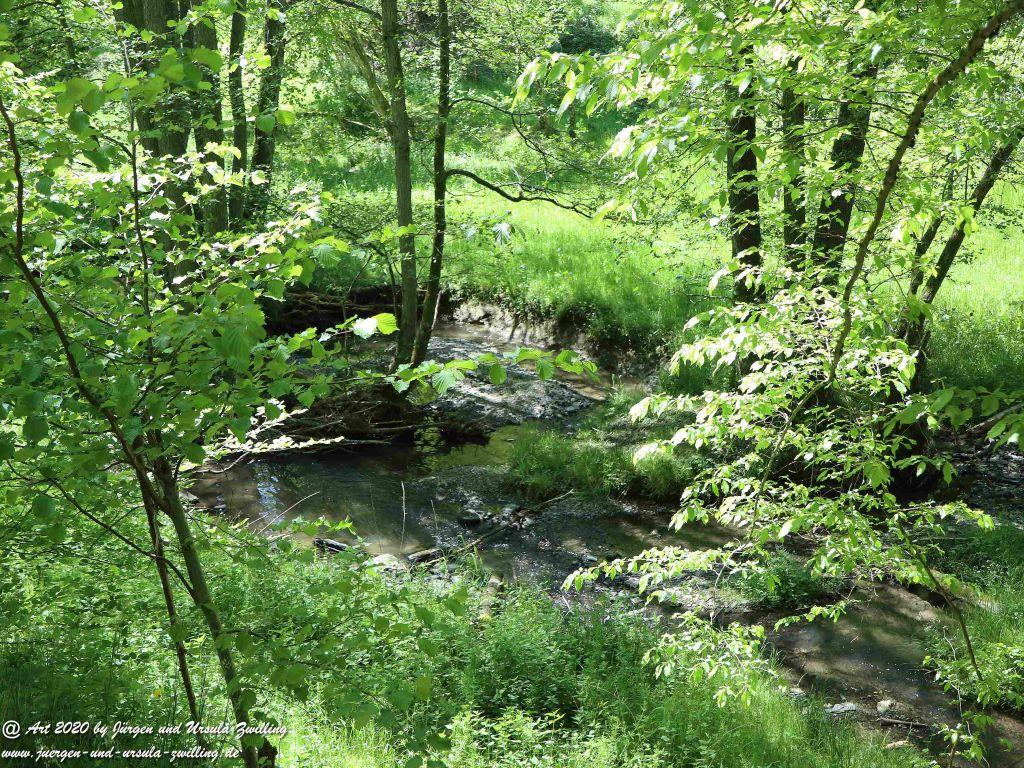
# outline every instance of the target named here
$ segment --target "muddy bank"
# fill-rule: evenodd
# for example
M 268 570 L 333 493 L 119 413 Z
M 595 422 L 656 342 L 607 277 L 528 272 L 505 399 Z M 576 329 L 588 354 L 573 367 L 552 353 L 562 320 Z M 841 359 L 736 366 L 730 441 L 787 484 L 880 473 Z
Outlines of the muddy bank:
M 657 369 L 660 359 L 654 350 L 625 348 L 619 345 L 598 342 L 586 332 L 586 318 L 567 316 L 556 318 L 531 316 L 494 304 L 455 297 L 443 292 L 436 334 L 441 337 L 462 334 L 476 334 L 476 340 L 486 339 L 488 343 L 535 347 L 547 350 L 573 349 L 600 363 L 601 367 L 614 374 L 639 378 L 650 375 Z M 390 285 L 358 287 L 342 295 L 308 289 L 294 289 L 287 292 L 283 303 L 275 302 L 265 306 L 269 333 L 295 333 L 310 327 L 325 331 L 355 316 L 370 316 L 384 311 L 397 315 L 400 297 Z

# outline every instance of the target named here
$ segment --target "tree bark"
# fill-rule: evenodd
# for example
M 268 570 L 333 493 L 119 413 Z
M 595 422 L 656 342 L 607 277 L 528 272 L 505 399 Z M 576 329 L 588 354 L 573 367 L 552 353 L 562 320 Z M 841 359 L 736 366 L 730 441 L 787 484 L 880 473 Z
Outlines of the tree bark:
M 758 161 L 753 149 L 757 139 L 756 116 L 750 96 L 751 84 L 743 95 L 737 89 L 732 92 L 739 102 L 728 124 L 727 188 L 730 212 L 732 257 L 739 262 L 744 270 L 754 270 L 751 274 L 738 278 L 735 291 L 738 300 L 744 302 L 759 301 L 763 294 L 759 272 L 762 265 L 762 239 L 758 187 Z
M 257 103 L 257 123 L 254 129 L 252 161 L 252 170 L 261 172 L 267 180 L 261 187 L 251 186 L 248 193 L 250 215 L 261 215 L 266 207 L 276 147 L 277 122 L 268 130 L 260 129 L 259 118 L 265 116 L 275 116 L 279 105 L 285 54 L 285 0 L 270 0 L 264 30 L 264 43 L 270 63 L 261 80 Z
M 446 208 L 447 171 L 446 166 L 446 142 L 450 109 L 450 51 L 451 39 L 447 0 L 437 0 L 439 50 L 438 55 L 438 94 L 433 161 L 434 227 L 431 248 L 431 259 L 412 362 L 415 366 L 425 359 L 439 304 L 440 283 L 444 254 L 447 221 Z
M 407 106 L 399 34 L 398 0 L 382 0 L 382 31 L 390 114 L 390 129 L 394 158 L 397 222 L 400 231 L 399 244 L 402 289 L 399 336 L 396 354 L 396 365 L 411 362 L 417 329 L 418 285 L 416 271 L 415 241 L 413 227 L 410 124 Z
M 221 146 L 224 142 L 222 95 L 220 72 L 202 65 L 204 76 L 212 87 L 208 90 L 202 91 L 196 101 L 194 129 L 196 148 L 201 153 L 210 142 Z M 226 187 L 220 186 L 205 203 L 202 209 L 203 223 L 208 234 L 215 234 L 228 229 L 228 199 Z M 192 41 L 195 46 L 219 52 L 219 48 L 216 30 L 212 24 L 201 21 L 191 29 Z M 219 153 L 208 153 L 204 155 L 205 162 L 212 163 L 223 170 L 225 161 Z M 204 181 L 209 184 L 213 183 L 212 175 L 204 172 Z
M 824 275 L 828 283 L 837 284 L 841 270 L 844 249 L 856 196 L 856 174 L 860 167 L 866 147 L 866 140 L 871 111 L 870 105 L 853 100 L 842 101 L 838 112 L 837 123 L 842 132 L 834 141 L 831 156 L 832 173 L 845 177 L 845 183 L 825 191 L 820 204 L 812 250 L 817 264 L 824 270 Z M 875 79 L 878 71 L 877 65 L 872 64 L 858 71 L 855 76 L 859 85 Z
M 246 0 L 237 0 L 232 16 L 229 41 L 229 63 L 228 86 L 233 132 L 233 144 L 239 155 L 233 160 L 232 167 L 233 173 L 245 173 L 248 169 L 248 129 L 246 119 L 244 88 L 244 69 L 243 65 L 247 7 Z M 242 220 L 244 213 L 245 185 L 231 185 L 228 204 L 230 220 L 236 225 Z
M 783 227 L 783 238 L 787 263 L 796 268 L 803 263 L 803 247 L 806 241 L 805 228 L 806 221 L 805 178 L 806 149 L 805 128 L 805 103 L 790 87 L 783 90 L 781 107 L 783 148 L 789 171 L 789 180 L 783 191 L 784 222 Z M 797 65 L 796 61 L 790 63 L 790 70 L 795 72 Z

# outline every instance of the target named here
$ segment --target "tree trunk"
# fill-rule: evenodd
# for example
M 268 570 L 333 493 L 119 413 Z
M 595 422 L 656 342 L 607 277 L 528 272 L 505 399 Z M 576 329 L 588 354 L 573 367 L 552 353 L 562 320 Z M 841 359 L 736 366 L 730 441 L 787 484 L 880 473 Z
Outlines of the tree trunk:
M 437 0 L 439 52 L 438 59 L 438 85 L 437 122 L 435 130 L 433 164 L 434 224 L 429 271 L 412 361 L 415 366 L 425 359 L 439 304 L 440 282 L 444 252 L 447 220 L 446 215 L 446 193 L 447 181 L 446 158 L 446 142 L 450 109 L 450 32 L 447 0 Z
M 179 548 L 192 589 L 192 597 L 196 607 L 204 618 L 219 662 L 227 694 L 237 724 L 252 722 L 250 716 L 242 681 L 236 669 L 230 647 L 230 639 L 226 636 L 219 613 L 206 580 L 205 571 L 202 565 L 185 511 L 182 505 L 176 479 L 170 466 L 162 458 L 155 462 L 154 474 L 161 488 L 162 502 L 161 507 L 170 519 L 175 532 Z M 264 739 L 259 751 L 251 746 L 241 745 L 243 760 L 246 768 L 255 768 L 273 766 L 277 751 Z
M 229 43 L 229 62 L 228 85 L 233 131 L 233 144 L 239 155 L 233 160 L 232 169 L 234 173 L 245 173 L 248 169 L 248 135 L 244 91 L 244 69 L 243 64 L 246 22 L 246 0 L 236 0 L 235 10 L 232 14 Z M 232 184 L 229 195 L 229 215 L 232 223 L 236 225 L 242 220 L 244 210 L 245 184 L 237 186 Z
M 187 145 L 189 118 L 188 99 L 171 85 L 152 105 L 141 106 L 138 111 L 139 130 L 143 133 L 142 144 L 151 155 L 178 157 L 183 153 Z M 127 43 L 135 48 L 130 51 L 129 62 L 132 68 L 139 67 L 148 72 L 154 68 L 161 46 L 174 47 L 168 24 L 179 19 L 180 9 L 174 0 L 125 0 L 118 14 L 118 19 L 129 24 L 141 31 L 151 33 L 152 37 L 147 43 L 136 38 Z
M 729 146 L 727 161 L 727 179 L 732 255 L 741 265 L 743 270 L 753 270 L 751 274 L 737 279 L 735 291 L 738 300 L 744 302 L 759 301 L 763 294 L 759 272 L 762 265 L 762 240 L 758 188 L 758 164 L 753 149 L 757 139 L 756 116 L 750 95 L 751 84 L 744 95 L 734 89 L 733 94 L 739 102 L 728 124 Z
M 144 502 L 154 555 L 154 560 L 160 581 L 169 623 L 172 633 L 180 624 L 176 609 L 174 597 L 161 537 L 158 513 L 156 506 L 150 499 L 144 497 Z M 200 714 L 183 641 L 176 637 L 173 638 L 179 670 L 191 718 L 196 723 L 202 722 Z M 201 737 L 199 743 L 204 744 Z
M 866 147 L 866 140 L 871 111 L 870 105 L 848 100 L 840 104 L 837 123 L 842 132 L 834 141 L 831 156 L 832 173 L 846 178 L 846 182 L 825 191 L 821 201 L 812 248 L 816 263 L 824 269 L 826 281 L 830 284 L 837 284 L 842 264 L 844 247 L 849 229 L 856 192 L 856 175 L 861 164 Z M 877 65 L 872 64 L 856 73 L 858 84 L 875 79 L 878 71 Z
M 197 151 L 202 152 L 209 143 L 220 145 L 224 144 L 223 114 L 220 72 L 202 65 L 204 77 L 211 86 L 210 90 L 202 91 L 196 101 L 194 132 Z M 228 210 L 227 189 L 221 185 L 204 204 L 202 214 L 205 229 L 211 235 L 227 230 L 228 225 Z M 191 30 L 192 41 L 195 46 L 219 52 L 219 48 L 216 30 L 212 23 L 198 22 Z M 205 162 L 224 168 L 224 158 L 218 153 L 208 153 L 203 156 Z M 204 176 L 204 182 L 213 184 L 213 176 L 207 172 Z
M 782 133 L 784 160 L 788 168 L 788 181 L 783 190 L 784 217 L 783 238 L 787 263 L 796 268 L 802 265 L 804 259 L 803 248 L 805 243 L 806 205 L 804 185 L 806 156 L 805 147 L 805 102 L 790 88 L 785 88 L 782 94 Z M 795 73 L 797 62 L 790 63 L 790 70 Z
M 960 221 L 950 235 L 936 261 L 934 273 L 922 280 L 915 293 L 922 304 L 931 304 L 939 291 L 966 238 L 966 221 Z M 972 209 L 976 212 L 980 209 L 1003 169 L 1024 138 L 1024 125 L 1016 129 L 994 153 L 968 202 Z M 915 319 L 907 324 L 903 336 L 911 349 L 921 350 L 927 343 L 926 317 L 920 313 Z M 924 376 L 923 360 L 918 366 L 914 382 L 919 385 Z
M 382 0 L 382 29 L 391 123 L 391 139 L 394 156 L 397 218 L 401 267 L 402 299 L 398 345 L 396 353 L 396 364 L 411 362 L 417 329 L 417 287 L 415 241 L 413 228 L 410 129 L 402 64 L 397 0 Z
M 254 131 L 252 162 L 252 170 L 261 172 L 267 181 L 264 185 L 250 187 L 248 197 L 250 215 L 261 215 L 266 208 L 276 146 L 276 114 L 279 104 L 285 53 L 285 37 L 284 0 L 270 0 L 264 30 L 264 41 L 267 54 L 270 58 L 270 63 L 261 80 L 257 103 L 257 121 Z M 259 119 L 268 116 L 275 116 L 275 123 L 267 130 L 261 129 Z
M 917 242 L 911 267 L 911 275 L 908 290 L 908 295 L 916 296 L 924 279 L 924 258 L 939 231 L 943 222 L 943 217 L 940 212 L 930 223 L 928 228 Z M 953 187 L 956 180 L 955 166 L 950 170 L 943 188 L 942 200 L 945 205 L 952 201 Z M 900 332 L 900 336 L 905 332 L 905 324 Z

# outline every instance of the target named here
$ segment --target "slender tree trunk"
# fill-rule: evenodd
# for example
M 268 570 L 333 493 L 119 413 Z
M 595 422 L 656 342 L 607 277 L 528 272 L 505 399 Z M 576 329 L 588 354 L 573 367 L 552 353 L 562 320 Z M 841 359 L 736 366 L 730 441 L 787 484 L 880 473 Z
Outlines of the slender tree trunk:
M 175 605 L 173 590 L 168 571 L 160 530 L 158 512 L 152 500 L 144 497 L 144 502 L 157 570 L 168 615 L 169 624 L 172 633 L 180 624 Z M 202 721 L 188 663 L 187 654 L 183 641 L 173 638 L 179 671 L 192 720 L 197 723 Z M 198 741 L 203 744 L 201 737 Z
M 820 205 L 812 248 L 817 264 L 824 269 L 827 283 L 837 284 L 842 265 L 844 247 L 849 229 L 856 192 L 856 176 L 864 155 L 871 110 L 870 104 L 849 100 L 841 103 L 836 121 L 842 132 L 834 141 L 831 156 L 832 173 L 838 178 L 845 178 L 846 182 L 825 191 Z M 858 85 L 876 79 L 878 66 L 873 64 L 857 72 L 856 77 Z
M 391 140 L 393 148 L 396 192 L 397 223 L 400 231 L 399 248 L 401 267 L 402 305 L 399 322 L 399 335 L 395 364 L 410 362 L 413 354 L 417 328 L 418 285 L 416 271 L 415 239 L 413 229 L 410 127 L 402 63 L 397 0 L 382 0 L 382 31 L 391 122 Z
M 246 0 L 236 0 L 235 10 L 232 14 L 229 43 L 229 62 L 228 85 L 233 131 L 233 144 L 239 155 L 233 161 L 232 169 L 236 173 L 248 171 L 248 135 L 244 91 L 244 50 L 246 26 Z M 229 194 L 229 215 L 233 224 L 239 223 L 243 217 L 245 194 L 245 185 L 232 185 Z
M 202 152 L 209 143 L 220 145 L 224 143 L 223 114 L 220 71 L 203 66 L 204 77 L 211 86 L 210 90 L 202 91 L 196 101 L 194 132 L 197 151 Z M 213 235 L 228 228 L 228 201 L 226 188 L 221 186 L 204 205 L 202 211 L 203 222 L 207 232 Z M 199 22 L 191 30 L 193 45 L 219 52 L 216 29 L 210 24 Z M 219 153 L 207 153 L 203 160 L 224 169 L 224 159 Z M 213 176 L 208 172 L 203 175 L 206 182 L 213 184 Z
M 943 217 L 941 213 L 933 218 L 927 230 L 922 234 L 915 247 L 908 290 L 909 295 L 916 296 L 924 279 L 924 258 L 943 223 Z M 952 201 L 953 187 L 956 180 L 956 170 L 954 165 L 950 170 L 943 188 L 942 200 L 945 205 Z
M 921 304 L 931 304 L 937 295 L 966 238 L 966 221 L 960 221 L 948 238 L 935 264 L 935 271 L 926 278 L 922 278 L 915 293 Z M 1024 125 L 1014 131 L 992 156 L 972 194 L 968 202 L 972 209 L 976 212 L 980 209 L 1002 171 L 1024 138 Z M 926 316 L 920 314 L 905 327 L 904 337 L 911 349 L 921 350 L 927 343 Z M 918 366 L 914 382 L 919 385 L 923 380 L 925 367 L 922 360 Z
M 806 149 L 805 128 L 805 102 L 790 88 L 785 88 L 782 94 L 782 134 L 785 162 L 787 166 L 788 181 L 783 190 L 784 221 L 783 226 L 783 237 L 787 263 L 798 268 L 804 261 L 803 247 L 806 241 L 805 228 L 806 221 L 805 178 Z M 798 62 L 790 63 L 790 70 L 795 73 Z
M 163 503 L 161 507 L 170 519 L 175 532 L 179 548 L 192 589 L 192 597 L 196 607 L 204 618 L 218 659 L 230 703 L 237 724 L 251 723 L 246 694 L 235 665 L 228 638 L 225 634 L 220 615 L 209 587 L 186 513 L 181 502 L 177 481 L 171 469 L 162 458 L 155 462 L 154 474 L 160 486 Z M 255 768 L 273 766 L 276 756 L 276 749 L 265 739 L 259 750 L 251 746 L 242 745 L 242 756 L 246 768 Z
M 446 142 L 450 109 L 450 49 L 451 37 L 449 24 L 447 0 L 437 0 L 439 52 L 438 59 L 438 97 L 433 159 L 434 225 L 429 272 L 412 362 L 417 365 L 425 359 L 439 304 L 440 282 L 444 252 L 447 221 L 446 208 L 447 171 L 446 166 Z
M 743 95 L 734 90 L 733 94 L 738 100 L 738 105 L 728 125 L 729 139 L 729 148 L 727 160 L 727 176 L 728 198 L 730 210 L 732 257 L 738 260 L 744 270 L 753 270 L 753 274 L 737 280 L 735 291 L 737 299 L 743 302 L 759 301 L 763 294 L 759 272 L 762 265 L 762 239 L 758 187 L 758 164 L 753 148 L 757 140 L 756 116 L 750 96 L 751 84 Z
M 254 130 L 252 160 L 252 170 L 261 172 L 267 181 L 262 187 L 250 186 L 248 195 L 249 215 L 260 215 L 266 208 L 276 146 L 277 122 L 267 130 L 261 129 L 259 117 L 275 116 L 279 105 L 285 54 L 285 0 L 270 0 L 264 30 L 264 43 L 270 63 L 261 80 L 257 103 L 257 122 Z

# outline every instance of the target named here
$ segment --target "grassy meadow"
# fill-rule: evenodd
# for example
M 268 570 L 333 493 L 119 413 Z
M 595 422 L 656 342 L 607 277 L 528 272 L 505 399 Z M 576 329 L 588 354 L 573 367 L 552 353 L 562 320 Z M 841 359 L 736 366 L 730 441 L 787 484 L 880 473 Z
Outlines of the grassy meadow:
M 450 184 L 448 246 L 442 284 L 450 298 L 499 304 L 526 318 L 564 320 L 584 331 L 598 349 L 629 353 L 646 363 L 665 359 L 678 344 L 687 319 L 713 305 L 706 286 L 728 253 L 728 242 L 704 221 L 694 219 L 658 229 L 589 218 L 546 202 L 513 203 L 462 179 Z M 1024 385 L 1024 270 L 1019 216 L 1024 200 L 1016 186 L 1002 185 L 995 190 L 934 305 L 935 321 L 929 347 L 929 374 L 944 385 L 1013 389 Z M 344 210 L 327 209 L 327 221 L 384 218 L 391 205 L 392 174 L 387 147 L 369 136 L 342 143 L 345 151 L 285 165 L 286 184 L 314 184 L 347 201 Z M 485 133 L 470 120 L 469 138 L 456 140 L 450 163 L 498 181 L 509 181 L 530 157 L 514 133 Z M 355 252 L 318 271 L 317 286 L 330 291 L 387 283 L 389 277 L 377 261 L 366 267 Z M 600 201 L 614 192 L 609 183 L 613 169 L 597 150 L 591 154 L 596 177 L 572 173 L 559 190 L 562 199 Z M 420 162 L 414 162 L 414 201 L 420 221 L 429 219 L 431 203 L 426 146 L 419 146 Z M 594 126 L 586 136 L 595 148 L 605 147 L 614 127 L 607 120 Z M 691 192 L 699 199 L 710 199 L 715 180 L 703 177 Z M 504 95 L 499 85 L 490 84 L 480 92 L 497 102 Z M 422 237 L 417 244 L 425 262 L 430 244 Z M 700 391 L 701 381 L 685 381 L 684 389 Z

